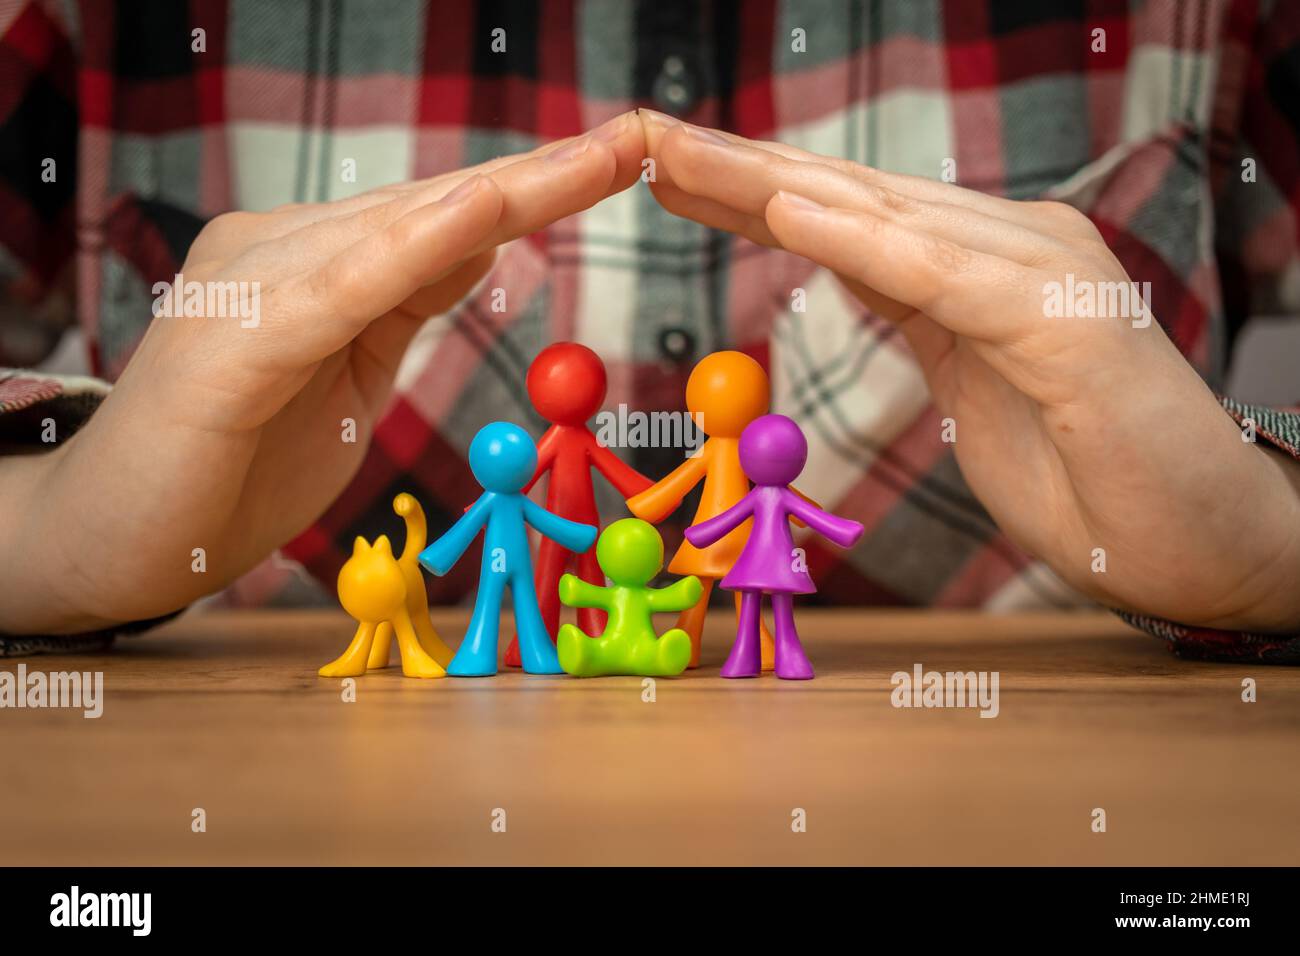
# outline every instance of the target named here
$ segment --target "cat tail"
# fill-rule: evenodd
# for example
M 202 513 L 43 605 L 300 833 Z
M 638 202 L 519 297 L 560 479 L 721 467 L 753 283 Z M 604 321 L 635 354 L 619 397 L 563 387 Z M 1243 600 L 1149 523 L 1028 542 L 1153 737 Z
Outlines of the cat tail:
M 399 560 L 400 565 L 417 563 L 419 553 L 424 550 L 427 540 L 427 524 L 425 515 L 418 501 L 409 493 L 401 493 L 394 498 L 393 506 L 395 513 L 404 518 L 406 529 L 406 537 L 402 554 Z

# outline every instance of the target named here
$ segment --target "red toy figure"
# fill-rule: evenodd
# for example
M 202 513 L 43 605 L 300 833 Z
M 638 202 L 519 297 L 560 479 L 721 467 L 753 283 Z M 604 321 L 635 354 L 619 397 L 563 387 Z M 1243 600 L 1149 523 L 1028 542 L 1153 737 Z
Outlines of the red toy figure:
M 586 423 L 603 405 L 607 384 L 605 367 L 595 351 L 576 343 L 560 342 L 543 349 L 529 367 L 526 379 L 527 391 L 537 411 L 552 424 L 538 443 L 538 469 L 524 490 L 525 494 L 549 470 L 546 510 L 571 521 L 600 527 L 590 468 L 594 466 L 626 499 L 646 489 L 653 483 L 619 458 L 600 444 Z M 601 587 L 606 582 L 597 562 L 594 546 L 577 556 L 552 540 L 542 537 L 534 576 L 543 623 L 554 643 L 561 613 L 557 582 L 566 570 L 574 569 L 580 579 Z M 599 635 L 604 627 L 604 611 L 584 607 L 577 612 L 579 628 L 589 635 Z M 513 638 L 505 656 L 507 666 L 521 666 L 518 644 Z

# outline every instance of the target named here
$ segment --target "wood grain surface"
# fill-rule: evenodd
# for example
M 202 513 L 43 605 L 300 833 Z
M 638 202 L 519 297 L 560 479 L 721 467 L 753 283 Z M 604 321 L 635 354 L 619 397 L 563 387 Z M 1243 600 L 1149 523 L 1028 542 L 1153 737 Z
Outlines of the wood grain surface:
M 0 862 L 11 864 L 1296 864 L 1300 862 L 1300 669 L 1181 662 L 1153 639 L 1102 613 L 995 616 L 969 613 L 808 611 L 799 618 L 818 677 L 813 682 L 726 681 L 716 674 L 730 642 L 728 614 L 710 616 L 702 669 L 657 682 L 654 703 L 644 702 L 640 678 L 535 677 L 514 672 L 480 680 L 409 681 L 396 667 L 358 679 L 356 702 L 343 702 L 340 683 L 314 675 L 348 643 L 353 625 L 341 612 L 199 612 L 98 655 L 27 658 L 28 669 L 103 671 L 105 712 L 95 721 L 69 710 L 1 710 Z M 891 675 L 920 663 L 925 670 L 998 671 L 1000 715 L 985 720 L 973 709 L 904 709 L 891 706 Z M 434 621 L 449 643 L 459 641 L 468 615 L 460 609 L 438 609 Z M 1258 702 L 1241 701 L 1245 677 L 1256 679 Z M 1093 808 L 1107 811 L 1106 833 L 1091 830 Z M 191 832 L 193 809 L 206 811 L 207 832 Z M 806 813 L 807 832 L 791 832 L 795 808 Z M 505 810 L 506 833 L 491 830 L 496 809 Z

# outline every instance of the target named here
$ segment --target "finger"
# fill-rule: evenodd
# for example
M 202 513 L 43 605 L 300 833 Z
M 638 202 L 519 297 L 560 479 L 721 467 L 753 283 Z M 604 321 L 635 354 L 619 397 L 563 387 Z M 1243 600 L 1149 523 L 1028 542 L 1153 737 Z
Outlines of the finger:
M 479 282 L 490 272 L 496 261 L 497 251 L 494 247 L 458 265 L 448 274 L 434 283 L 418 289 L 395 310 L 416 322 L 417 327 L 430 317 L 444 313 L 470 293 Z
M 952 348 L 955 340 L 953 334 L 917 310 L 884 295 L 843 274 L 837 277 L 873 313 L 897 325 L 911 348 L 927 380 L 931 380 L 933 371 Z M 711 227 L 741 235 L 759 244 L 779 247 L 780 243 L 768 228 L 765 218 L 746 214 L 712 200 L 687 193 L 673 182 L 670 174 L 660 175 L 658 170 L 650 188 L 657 199 L 668 211 Z M 657 153 L 665 133 L 678 123 L 659 113 L 643 109 L 638 112 L 643 121 L 647 154 Z
M 985 341 L 1006 342 L 1029 331 L 1031 316 L 1042 315 L 1041 283 L 1031 269 L 864 212 L 827 207 L 801 196 L 780 192 L 769 202 L 766 217 L 770 229 L 786 248 L 853 279 L 896 302 L 926 314 L 952 332 Z
M 820 184 L 812 185 L 804 182 L 802 194 L 824 204 L 867 212 L 885 219 L 925 231 L 971 248 L 1029 266 L 1036 266 L 1067 255 L 1071 250 L 1058 239 L 962 206 L 916 199 L 885 188 L 850 181 L 844 189 L 843 174 L 827 169 Z M 651 188 L 658 201 L 670 212 L 713 228 L 725 230 L 768 246 L 779 245 L 763 219 L 716 200 L 694 195 L 671 183 L 656 183 Z M 755 202 L 761 201 L 763 210 L 770 198 L 766 188 L 759 188 L 754 195 Z
M 501 190 L 487 177 L 477 177 L 443 200 L 419 207 L 378 232 L 363 238 L 295 279 L 274 288 L 262 305 L 269 318 L 260 327 L 271 334 L 292 323 L 291 333 L 302 346 L 293 356 L 294 364 L 324 358 L 352 340 L 376 318 L 394 310 L 422 288 L 474 254 L 466 254 L 496 228 L 505 210 Z
M 978 251 L 1032 267 L 1070 255 L 1071 249 L 1056 237 L 965 206 L 916 198 L 879 186 L 859 184 L 858 201 L 850 207 L 907 227 L 919 230 Z M 845 174 L 829 171 L 828 176 L 841 177 Z M 835 200 L 829 196 L 830 204 L 835 205 Z
M 718 130 L 708 130 L 675 122 L 665 116 L 642 110 L 648 153 L 657 160 L 657 174 L 666 175 L 688 191 L 696 192 L 684 179 L 727 186 L 727 180 L 713 180 L 711 174 L 698 167 L 711 147 L 715 153 L 731 147 L 730 162 L 743 165 L 748 159 L 750 166 L 731 166 L 731 175 L 750 170 L 766 156 L 831 170 L 867 186 L 882 188 L 913 199 L 959 206 L 1042 234 L 1049 223 L 1048 234 L 1076 238 L 1095 238 L 1095 229 L 1087 219 L 1068 206 L 1054 202 L 1029 202 L 1012 200 L 921 177 L 886 172 L 839 158 L 825 156 L 775 142 L 750 140 Z M 816 196 L 814 187 L 792 180 L 787 184 L 771 188 L 762 200 L 764 206 L 776 188 L 786 188 L 830 204 L 841 204 L 829 194 L 824 200 Z M 714 165 L 726 158 L 715 155 Z
M 930 386 L 931 393 L 937 397 L 935 370 L 955 344 L 955 335 L 917 309 L 892 299 L 848 276 L 838 274 L 839 281 L 874 314 L 896 325 L 908 343 Z
M 830 207 L 854 209 L 934 234 L 967 247 L 1026 264 L 1036 264 L 1069 251 L 1059 239 L 965 205 L 920 198 L 877 185 L 822 164 L 789 159 L 747 145 L 725 142 L 711 131 L 679 127 L 665 134 L 662 143 L 666 167 L 674 171 L 674 183 L 686 192 L 714 201 L 748 215 L 761 216 L 773 194 L 782 188 Z
M 284 204 L 262 213 L 237 213 L 239 217 L 263 220 L 257 225 L 259 241 L 270 241 L 290 235 L 315 224 L 347 218 L 375 207 L 387 205 L 404 198 L 419 195 L 421 200 L 408 208 L 442 199 L 462 183 L 478 175 L 484 175 L 562 147 L 576 137 L 551 142 L 531 152 L 500 157 L 479 164 L 416 180 L 386 184 L 349 197 L 325 202 L 295 203 Z
M 588 134 L 544 155 L 499 168 L 491 178 L 503 195 L 503 213 L 495 231 L 477 247 L 465 250 L 468 256 L 530 233 L 597 203 L 606 196 L 618 173 L 618 156 L 605 142 Z M 284 275 L 308 267 L 374 234 L 416 210 L 441 199 L 441 185 L 398 195 L 383 204 L 362 208 L 346 216 L 318 221 L 277 239 L 267 239 L 260 245 L 275 243 L 275 259 L 283 264 Z M 484 177 L 479 176 L 463 181 L 457 189 Z
M 348 198 L 327 203 L 303 204 L 279 207 L 268 214 L 277 220 L 269 229 L 269 236 L 285 235 L 317 222 L 348 216 L 407 197 L 420 196 L 420 203 L 439 200 L 465 181 L 476 175 L 491 175 L 523 162 L 544 158 L 565 148 L 586 135 L 607 144 L 616 156 L 616 172 L 611 183 L 611 192 L 630 186 L 640 174 L 640 161 L 644 154 L 644 136 L 640 123 L 634 121 L 635 113 L 627 112 L 618 115 L 588 133 L 549 142 L 529 152 L 500 157 L 469 167 L 414 181 L 385 185 Z
M 681 124 L 669 117 L 649 109 L 640 109 L 636 112 L 641 120 L 645 152 L 656 164 L 649 185 L 652 193 L 661 206 L 674 215 L 694 221 L 706 226 L 744 236 L 761 245 L 778 246 L 761 215 L 756 216 L 706 197 L 694 195 L 680 188 L 673 180 L 670 171 L 657 165 L 663 136 L 669 129 Z
M 486 162 L 474 167 L 437 177 L 441 180 L 458 180 L 474 173 L 490 174 L 528 160 L 544 158 L 587 136 L 608 146 L 615 155 L 617 168 L 612 184 L 618 189 L 626 188 L 636 181 L 641 171 L 641 161 L 645 154 L 643 129 L 632 110 L 619 114 L 588 132 L 547 143 L 528 153 L 514 155 Z M 423 188 L 419 181 L 393 187 L 401 191 L 407 191 Z
M 779 247 L 779 243 L 768 228 L 764 219 L 744 213 L 711 199 L 695 196 L 684 191 L 671 182 L 660 180 L 650 184 L 651 192 L 664 209 L 676 216 L 697 222 L 705 226 L 742 236 L 758 244 L 771 247 Z
M 608 145 L 589 134 L 544 157 L 513 165 L 494 174 L 492 178 L 501 189 L 504 199 L 501 222 L 475 251 L 479 251 L 535 232 L 559 220 L 589 208 L 603 199 L 615 185 L 615 177 L 618 173 L 618 158 Z
M 420 289 L 394 310 L 369 323 L 352 341 L 348 360 L 362 395 L 381 396 L 385 401 L 404 355 L 412 340 L 429 318 L 444 312 L 467 294 L 491 268 L 495 261 L 495 251 L 490 251 L 458 266 L 443 280 Z

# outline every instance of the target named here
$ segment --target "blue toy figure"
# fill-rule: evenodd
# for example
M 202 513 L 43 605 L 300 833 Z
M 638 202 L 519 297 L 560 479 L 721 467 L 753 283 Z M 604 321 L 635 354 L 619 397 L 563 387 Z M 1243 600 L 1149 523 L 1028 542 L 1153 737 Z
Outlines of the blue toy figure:
M 522 428 L 507 422 L 492 422 L 478 432 L 469 446 L 469 466 L 484 492 L 447 532 L 418 555 L 421 565 L 438 576 L 448 573 L 486 524 L 480 583 L 468 632 L 446 671 L 449 676 L 489 676 L 497 673 L 499 618 L 505 585 L 510 586 L 514 604 L 517 633 L 524 671 L 537 674 L 563 674 L 554 645 L 543 625 L 533 582 L 533 573 L 525 523 L 574 553 L 584 553 L 594 544 L 597 528 L 563 519 L 529 500 L 521 491 L 537 469 L 538 454 L 534 441 Z

